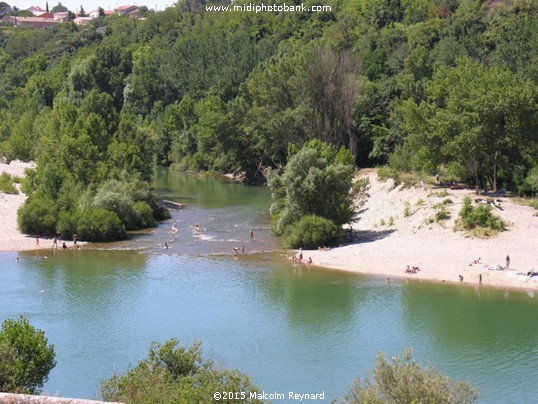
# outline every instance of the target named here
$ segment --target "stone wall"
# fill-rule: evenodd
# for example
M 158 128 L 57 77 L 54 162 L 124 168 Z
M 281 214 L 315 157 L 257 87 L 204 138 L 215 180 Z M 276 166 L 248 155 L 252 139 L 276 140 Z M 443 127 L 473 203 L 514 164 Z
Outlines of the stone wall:
M 0 404 L 104 404 L 104 402 L 100 401 L 77 399 L 70 398 L 52 397 L 6 393 L 0 393 Z M 107 404 L 123 404 L 121 403 L 109 403 Z

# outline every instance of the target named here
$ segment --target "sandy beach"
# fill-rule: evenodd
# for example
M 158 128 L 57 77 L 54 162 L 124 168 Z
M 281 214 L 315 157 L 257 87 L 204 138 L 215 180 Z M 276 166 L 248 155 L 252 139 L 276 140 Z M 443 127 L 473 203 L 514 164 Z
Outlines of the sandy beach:
M 371 185 L 369 192 L 370 197 L 359 215 L 360 220 L 352 226 L 357 233 L 357 241 L 347 245 L 327 251 L 303 251 L 304 261 L 310 257 L 317 266 L 393 278 L 402 278 L 454 283 L 460 283 L 459 275 L 463 276 L 463 283 L 477 285 L 482 274 L 482 285 L 507 288 L 538 289 L 538 277 L 529 278 L 518 273 L 527 273 L 531 267 L 538 269 L 538 219 L 533 208 L 514 204 L 510 198 L 500 198 L 502 210 L 496 208 L 493 212 L 509 224 L 508 230 L 488 239 L 470 238 L 463 233 L 454 231 L 454 225 L 466 195 L 477 198 L 473 190 L 446 190 L 448 196 L 436 196 L 444 190 L 427 184 L 424 189 L 419 188 L 405 189 L 401 186 L 396 187 L 391 179 L 381 182 L 377 180 L 377 176 L 371 169 L 359 175 L 369 177 Z M 454 203 L 446 206 L 452 217 L 443 223 L 428 223 L 435 213 L 433 206 L 449 197 Z M 510 256 L 510 270 L 500 271 L 489 269 L 496 265 L 505 266 L 506 255 Z M 413 274 L 405 274 L 406 265 L 419 267 L 420 271 Z M 409 213 L 406 218 L 404 212 L 406 201 L 409 205 Z M 480 264 L 469 264 L 480 257 Z M 394 224 L 389 225 L 391 216 Z
M 36 249 L 36 241 L 34 237 L 28 236 L 23 234 L 18 231 L 17 220 L 17 210 L 25 202 L 26 195 L 20 191 L 20 184 L 15 184 L 20 193 L 13 195 L 7 194 L 0 192 L 0 216 L 1 220 L 0 243 L 0 251 L 12 251 L 31 250 Z M 24 177 L 24 172 L 26 168 L 34 168 L 36 163 L 29 163 L 18 161 L 12 161 L 10 164 L 0 163 L 0 173 L 6 172 L 14 176 Z M 49 244 L 46 240 L 39 240 L 43 247 L 48 244 L 53 245 L 51 240 Z

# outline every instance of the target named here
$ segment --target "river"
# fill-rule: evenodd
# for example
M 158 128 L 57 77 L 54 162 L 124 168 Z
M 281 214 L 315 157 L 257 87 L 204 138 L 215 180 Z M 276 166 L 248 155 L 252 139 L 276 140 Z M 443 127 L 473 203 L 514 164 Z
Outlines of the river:
M 205 355 L 220 365 L 241 370 L 251 376 L 256 384 L 266 391 L 314 393 L 325 391 L 326 402 L 343 395 L 353 379 L 371 368 L 379 349 L 389 356 L 401 354 L 406 347 L 413 348 L 417 360 L 434 364 L 451 377 L 469 381 L 481 390 L 481 403 L 526 403 L 535 401 L 538 395 L 537 378 L 538 298 L 525 292 L 429 283 L 396 281 L 387 286 L 382 279 L 335 271 L 303 267 L 294 269 L 278 250 L 278 241 L 270 235 L 267 211 L 271 194 L 264 188 L 253 188 L 212 178 L 200 179 L 188 175 L 159 170 L 155 184 L 160 197 L 188 204 L 186 209 L 173 212 L 173 217 L 149 233 L 139 235 L 130 241 L 105 246 L 114 250 L 41 251 L 20 253 L 0 253 L 0 320 L 25 315 L 34 326 L 44 330 L 49 342 L 55 344 L 57 365 L 45 387 L 47 393 L 68 397 L 95 398 L 100 381 L 145 357 L 151 342 L 177 338 L 186 345 L 200 340 Z M 231 248 L 245 246 L 245 253 L 233 260 Z M 252 241 L 248 235 L 251 228 L 255 234 Z

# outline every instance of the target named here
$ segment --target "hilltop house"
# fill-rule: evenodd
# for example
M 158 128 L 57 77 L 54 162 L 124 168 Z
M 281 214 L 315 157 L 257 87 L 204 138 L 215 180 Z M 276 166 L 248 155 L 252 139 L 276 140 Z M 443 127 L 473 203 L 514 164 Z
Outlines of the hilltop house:
M 27 27 L 37 28 L 41 28 L 55 26 L 61 22 L 51 18 L 31 17 L 24 17 L 10 16 L 0 20 L 2 25 L 7 25 Z

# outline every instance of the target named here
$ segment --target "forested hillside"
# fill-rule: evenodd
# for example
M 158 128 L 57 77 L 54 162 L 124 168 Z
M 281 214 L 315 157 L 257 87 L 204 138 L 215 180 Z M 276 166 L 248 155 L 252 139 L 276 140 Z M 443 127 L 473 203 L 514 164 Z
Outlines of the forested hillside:
M 153 164 L 168 165 L 175 163 L 187 168 L 245 173 L 248 181 L 258 181 L 265 168 L 285 166 L 290 145 L 299 147 L 308 140 L 317 139 L 349 148 L 359 167 L 389 163 L 398 170 L 424 170 L 498 188 L 503 187 L 525 194 L 538 193 L 538 4 L 532 0 L 479 1 L 475 0 L 331 0 L 322 4 L 332 6 L 331 12 L 213 12 L 197 1 L 181 1 L 174 7 L 136 19 L 123 16 L 100 17 L 84 28 L 67 22 L 50 29 L 0 28 L 0 154 L 6 159 L 37 160 L 38 170 L 25 185 L 30 197 L 25 208 L 31 205 L 50 216 L 48 232 L 61 223 L 66 232 L 74 231 L 84 212 L 114 211 L 128 229 L 143 226 L 140 212 L 134 214 L 132 204 L 138 201 L 150 206 L 154 217 L 160 216 L 147 188 L 138 196 L 139 184 L 150 179 Z M 117 200 L 110 196 L 122 188 L 127 199 L 120 208 Z

